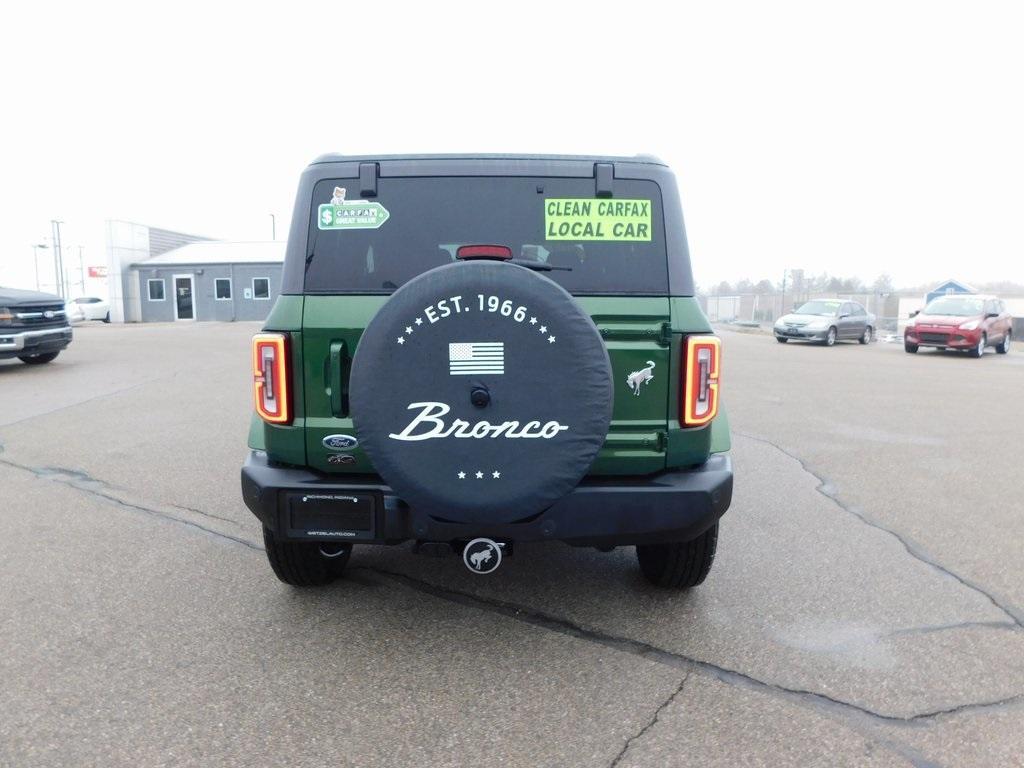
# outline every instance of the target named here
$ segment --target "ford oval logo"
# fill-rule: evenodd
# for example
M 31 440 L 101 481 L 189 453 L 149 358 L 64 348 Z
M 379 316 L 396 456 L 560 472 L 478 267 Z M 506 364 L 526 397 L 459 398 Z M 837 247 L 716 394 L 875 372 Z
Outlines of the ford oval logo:
M 354 449 L 358 445 L 358 441 L 354 436 L 339 434 L 325 436 L 322 442 L 325 448 L 332 450 L 346 451 Z

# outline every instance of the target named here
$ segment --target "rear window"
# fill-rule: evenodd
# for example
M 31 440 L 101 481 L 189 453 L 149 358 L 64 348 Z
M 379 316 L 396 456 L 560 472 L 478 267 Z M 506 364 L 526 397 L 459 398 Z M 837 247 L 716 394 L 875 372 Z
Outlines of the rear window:
M 616 179 L 614 198 L 595 198 L 593 179 L 502 177 L 378 178 L 378 196 L 368 200 L 359 200 L 357 179 L 322 181 L 315 186 L 309 232 L 305 289 L 309 293 L 389 293 L 420 273 L 454 261 L 457 247 L 468 244 L 508 245 L 515 257 L 572 269 L 543 273 L 574 294 L 637 294 L 662 295 L 668 293 L 668 273 L 660 190 L 654 181 Z

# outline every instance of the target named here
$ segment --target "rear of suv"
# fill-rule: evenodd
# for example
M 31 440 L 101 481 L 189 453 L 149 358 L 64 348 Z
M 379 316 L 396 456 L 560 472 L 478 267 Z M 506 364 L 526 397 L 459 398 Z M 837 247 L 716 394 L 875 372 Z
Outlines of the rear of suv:
M 27 364 L 33 365 L 50 363 L 71 343 L 73 333 L 65 311 L 65 303 L 60 297 L 50 294 L 0 287 L 0 360 L 16 358 Z
M 697 304 L 675 179 L 667 166 L 652 158 L 518 156 L 327 157 L 311 163 L 300 181 L 286 254 L 281 294 L 251 349 L 255 408 L 241 480 L 243 500 L 262 523 L 269 563 L 281 581 L 298 586 L 327 584 L 342 572 L 354 544 L 413 544 L 421 552 L 455 552 L 473 573 L 492 573 L 518 542 L 553 540 L 605 550 L 635 545 L 641 571 L 655 585 L 683 588 L 702 583 L 714 560 L 719 520 L 732 501 L 730 435 L 718 392 L 722 348 Z

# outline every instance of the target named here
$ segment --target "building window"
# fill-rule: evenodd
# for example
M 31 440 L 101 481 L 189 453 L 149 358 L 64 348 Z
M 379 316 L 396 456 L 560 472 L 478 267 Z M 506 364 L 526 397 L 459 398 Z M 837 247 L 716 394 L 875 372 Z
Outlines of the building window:
M 216 300 L 230 300 L 232 297 L 232 286 L 229 278 L 216 278 L 215 283 L 215 296 Z
M 161 301 L 165 300 L 165 281 L 162 279 L 148 279 L 148 297 L 149 301 Z
M 270 296 L 269 278 L 253 278 L 252 287 L 253 298 L 256 300 L 269 300 Z

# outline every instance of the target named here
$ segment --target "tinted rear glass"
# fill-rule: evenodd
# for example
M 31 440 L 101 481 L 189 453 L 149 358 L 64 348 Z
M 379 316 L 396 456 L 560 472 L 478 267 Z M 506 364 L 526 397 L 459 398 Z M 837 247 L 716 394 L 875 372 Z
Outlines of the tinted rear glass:
M 379 205 L 353 206 L 358 199 L 358 180 L 322 181 L 315 186 L 308 242 L 305 290 L 310 293 L 389 293 L 422 272 L 453 261 L 459 245 L 490 244 L 510 247 L 514 256 L 572 269 L 543 272 L 574 294 L 666 294 L 668 290 L 667 264 L 660 190 L 654 181 L 615 180 L 615 198 L 594 198 L 594 179 L 503 177 L 379 178 L 377 196 L 365 202 Z M 344 206 L 332 205 L 342 199 L 334 189 L 344 189 Z M 352 217 L 343 225 L 340 211 Z

